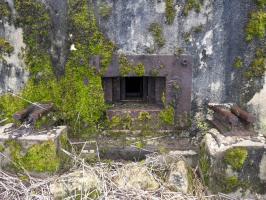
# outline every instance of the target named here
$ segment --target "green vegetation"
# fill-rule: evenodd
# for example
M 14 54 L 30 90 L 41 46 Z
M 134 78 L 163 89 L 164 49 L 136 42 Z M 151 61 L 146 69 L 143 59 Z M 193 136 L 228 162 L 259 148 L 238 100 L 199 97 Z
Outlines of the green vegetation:
M 69 23 L 70 21 L 69 32 L 73 35 L 71 41 L 76 47 L 77 51 L 71 51 L 68 57 L 65 69 L 65 75 L 62 77 L 56 77 L 52 65 L 50 53 L 51 41 L 50 42 L 51 21 L 49 13 L 44 4 L 35 0 L 15 0 L 15 7 L 17 11 L 16 25 L 22 27 L 24 32 L 24 41 L 26 45 L 25 55 L 25 61 L 31 76 L 20 96 L 32 102 L 46 102 L 50 101 L 54 103 L 56 110 L 55 117 L 59 123 L 69 125 L 71 133 L 95 133 L 99 126 L 100 121 L 106 108 L 104 100 L 100 74 L 106 70 L 111 59 L 114 46 L 112 43 L 105 39 L 104 35 L 99 31 L 92 11 L 85 0 L 69 0 Z M 16 97 L 10 95 L 0 96 L 0 107 L 3 111 L 2 115 L 11 119 L 14 112 L 22 109 L 29 104 Z M 101 58 L 101 66 L 100 73 L 91 67 L 89 67 L 89 58 L 98 54 Z
M 236 57 L 236 58 L 233 65 L 235 68 L 239 69 L 243 67 L 243 59 L 242 61 L 241 57 L 237 56 L 239 57 Z
M 163 35 L 163 30 L 161 25 L 157 23 L 152 23 L 151 25 L 150 23 L 149 29 L 149 33 L 150 31 L 153 37 L 154 41 L 158 48 L 162 48 L 165 44 L 165 39 Z
M 256 2 L 260 9 L 261 7 L 261 9 L 265 8 L 266 4 L 266 0 L 256 0 Z
M 104 19 L 108 19 L 112 13 L 112 8 L 109 4 L 105 3 L 106 4 L 101 4 L 99 9 L 99 13 L 102 18 Z
M 266 69 L 266 54 L 265 49 L 258 48 L 256 51 L 255 57 L 253 61 L 251 62 L 251 66 L 249 68 L 245 73 L 246 78 L 251 79 L 256 77 L 260 77 L 264 76 Z
M 211 164 L 207 154 L 205 144 L 203 144 L 200 147 L 200 151 L 199 156 L 200 156 L 199 161 L 199 165 L 205 184 L 208 185 L 209 183 L 209 179 Z
M 199 13 L 201 8 L 201 4 L 200 0 L 187 0 L 184 7 L 183 14 L 186 16 L 188 16 L 189 12 L 193 10 L 194 10 Z
M 168 25 L 169 25 L 173 24 L 176 14 L 175 6 L 174 4 L 174 0 L 165 0 L 166 7 L 165 9 L 166 21 Z
M 173 107 L 174 106 L 169 105 L 165 107 L 159 114 L 160 119 L 163 124 L 168 125 L 174 125 L 175 123 L 174 118 L 175 120 L 175 111 Z
M 9 55 L 14 51 L 14 47 L 7 41 L 3 38 L 1 36 L 0 39 L 0 60 L 4 58 L 2 57 L 5 56 Z
M 132 118 L 128 113 L 127 115 L 123 116 L 119 117 L 121 116 L 116 116 L 112 117 L 112 118 L 109 122 L 109 127 L 112 129 L 122 129 L 131 130 L 132 128 L 133 119 Z
M 251 13 L 249 21 L 246 28 L 246 40 L 249 42 L 256 38 L 262 39 L 265 37 L 266 29 L 266 12 L 261 10 L 254 12 Z
M 11 18 L 11 10 L 7 2 L 3 1 L 1 1 L 0 4 L 0 19 L 2 20 L 7 19 L 9 21 Z
M 126 76 L 132 73 L 138 76 L 144 76 L 145 74 L 145 66 L 141 63 L 140 63 L 135 66 L 134 65 L 134 64 L 129 61 L 125 55 L 120 55 L 119 58 L 119 72 L 121 76 Z
M 225 163 L 230 165 L 235 170 L 241 170 L 243 166 L 245 161 L 246 161 L 248 154 L 248 152 L 246 148 L 242 147 L 238 147 L 230 149 L 225 152 L 224 159 Z
M 174 54 L 178 57 L 182 56 L 181 55 L 182 53 L 183 55 L 184 51 L 182 48 L 178 47 L 176 47 L 175 50 Z
M 202 32 L 204 27 L 203 27 L 202 23 L 201 25 L 194 27 L 193 26 L 193 31 L 194 33 L 198 33 Z
M 241 186 L 241 182 L 237 179 L 239 178 L 235 176 L 230 176 L 232 177 L 227 177 L 224 179 L 224 183 L 223 192 L 228 193 L 232 192 L 236 190 Z
M 0 151 L 1 153 L 4 152 L 5 148 L 1 143 L 0 145 Z
M 140 64 L 136 65 L 134 69 L 135 74 L 138 76 L 144 76 L 145 74 L 145 67 L 141 62 Z
M 14 163 L 13 164 L 16 170 L 21 170 L 25 169 L 34 172 L 47 172 L 52 173 L 56 172 L 59 168 L 60 162 L 60 160 L 56 153 L 56 148 L 54 142 L 50 141 L 49 141 L 31 146 L 27 151 L 25 155 L 22 155 L 22 148 L 20 144 L 14 140 L 9 140 L 11 141 L 6 142 L 6 144 L 9 149 L 11 154 L 11 158 Z
M 190 42 L 191 37 L 191 33 L 189 32 L 185 32 L 183 35 L 183 37 L 186 43 Z

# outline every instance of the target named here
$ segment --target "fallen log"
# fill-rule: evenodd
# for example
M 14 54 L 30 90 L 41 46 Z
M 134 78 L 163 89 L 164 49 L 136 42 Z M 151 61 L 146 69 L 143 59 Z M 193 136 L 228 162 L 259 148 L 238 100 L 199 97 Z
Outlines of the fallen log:
M 256 119 L 255 118 L 253 115 L 247 112 L 242 109 L 237 105 L 233 105 L 231 108 L 231 112 L 233 113 L 241 119 L 249 123 L 254 123 Z

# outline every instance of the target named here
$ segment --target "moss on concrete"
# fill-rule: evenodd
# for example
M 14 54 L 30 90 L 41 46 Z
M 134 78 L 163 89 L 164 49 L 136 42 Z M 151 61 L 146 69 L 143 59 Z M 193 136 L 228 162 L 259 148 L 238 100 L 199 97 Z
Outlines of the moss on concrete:
M 7 41 L 4 39 L 5 38 L 0 37 L 0 62 L 3 58 L 3 56 L 8 56 L 14 51 L 14 47 Z
M 0 144 L 0 151 L 2 154 L 5 150 L 5 149 L 4 145 Z
M 176 14 L 175 6 L 174 1 L 175 0 L 165 0 L 166 7 L 165 9 L 166 23 L 169 25 L 173 24 Z
M 242 147 L 235 147 L 237 148 L 232 148 L 226 151 L 224 156 L 224 160 L 226 164 L 230 165 L 234 170 L 241 170 L 248 156 L 248 152 L 246 148 Z
M 155 43 L 158 48 L 162 48 L 165 44 L 165 38 L 164 38 L 162 26 L 158 23 L 152 23 L 151 25 L 150 23 L 149 30 L 149 31 L 152 35 Z
M 225 177 L 223 181 L 222 180 L 223 186 L 223 192 L 228 193 L 236 191 L 241 185 L 241 183 L 238 178 L 237 176 L 233 176 L 229 177 Z
M 250 67 L 248 69 L 244 74 L 246 78 L 250 79 L 258 77 L 263 77 L 265 73 L 266 69 L 266 48 L 258 48 L 256 51 L 255 56 L 251 63 Z
M 246 40 L 249 42 L 256 38 L 262 39 L 265 37 L 266 29 L 266 12 L 262 10 L 258 10 L 260 11 L 255 11 L 250 14 L 250 18 L 246 28 Z
M 233 66 L 238 69 L 242 68 L 244 64 L 242 58 L 241 60 L 241 56 L 240 58 L 239 56 L 235 58 Z
M 145 75 L 145 66 L 141 63 L 139 64 L 137 64 L 134 68 L 134 73 L 138 76 L 140 77 Z
M 97 128 L 106 108 L 100 74 L 106 70 L 111 59 L 114 46 L 110 41 L 106 40 L 103 34 L 99 30 L 95 18 L 91 9 L 85 0 L 69 0 L 68 4 L 69 18 L 69 31 L 72 35 L 71 41 L 75 46 L 77 50 L 70 52 L 65 68 L 65 74 L 62 78 L 55 75 L 55 70 L 52 65 L 50 52 L 51 44 L 51 18 L 48 10 L 44 4 L 36 0 L 15 0 L 15 7 L 17 12 L 16 25 L 23 28 L 23 37 L 26 45 L 25 54 L 25 62 L 30 73 L 30 78 L 22 92 L 19 95 L 32 102 L 45 102 L 49 101 L 54 103 L 56 108 L 55 117 L 59 123 L 67 124 L 70 128 L 70 131 L 75 135 L 84 133 L 88 134 L 97 132 Z M 3 109 L 3 116 L 12 120 L 12 115 L 17 111 L 26 107 L 28 103 L 16 97 L 10 95 L 0 96 L 0 108 Z M 98 54 L 101 58 L 101 67 L 100 71 L 96 71 L 93 67 L 89 65 L 89 58 Z M 77 115 L 79 120 L 77 122 Z
M 7 21 L 11 21 L 10 20 L 12 16 L 11 10 L 7 2 L 2 0 L 0 3 L 0 19 L 3 20 L 7 19 Z
M 107 19 L 111 16 L 112 12 L 112 6 L 110 6 L 110 5 L 106 3 L 102 3 L 99 8 L 99 12 L 100 16 L 104 19 Z
M 6 145 L 9 149 L 13 165 L 15 169 L 20 171 L 25 169 L 32 172 L 45 173 L 43 172 L 54 173 L 59 169 L 60 162 L 60 158 L 58 157 L 56 147 L 53 141 L 49 141 L 38 144 L 33 145 L 28 149 L 24 155 L 22 153 L 22 148 L 21 144 L 14 140 L 6 141 Z
M 187 0 L 184 6 L 183 13 L 185 16 L 188 16 L 189 12 L 193 10 L 196 10 L 194 11 L 199 13 L 201 8 L 201 4 L 200 0 Z

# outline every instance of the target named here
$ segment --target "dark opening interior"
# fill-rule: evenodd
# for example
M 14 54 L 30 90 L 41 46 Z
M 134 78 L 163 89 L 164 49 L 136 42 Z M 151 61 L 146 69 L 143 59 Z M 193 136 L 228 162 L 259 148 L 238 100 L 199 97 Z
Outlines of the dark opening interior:
M 125 80 L 125 96 L 126 100 L 142 100 L 143 98 L 143 77 L 126 77 Z

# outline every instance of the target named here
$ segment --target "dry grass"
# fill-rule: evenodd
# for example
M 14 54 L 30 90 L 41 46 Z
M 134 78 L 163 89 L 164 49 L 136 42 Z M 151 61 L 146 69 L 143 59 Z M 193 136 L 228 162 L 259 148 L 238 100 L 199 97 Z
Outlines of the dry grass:
M 90 165 L 84 162 L 80 155 L 75 153 L 70 153 L 64 150 L 63 151 L 73 159 L 74 166 L 72 171 L 79 169 L 85 174 L 86 172 L 96 174 L 100 181 L 100 187 L 95 191 L 87 191 L 82 188 L 80 191 L 71 191 L 71 195 L 65 198 L 65 200 L 74 200 L 78 199 L 82 200 L 95 198 L 96 193 L 97 199 L 108 200 L 180 200 L 184 200 L 231 199 L 233 199 L 222 194 L 214 196 L 214 195 L 207 196 L 204 187 L 198 178 L 193 179 L 193 195 L 184 194 L 180 192 L 174 192 L 167 188 L 156 172 L 165 171 L 167 167 L 167 158 L 164 164 L 157 164 L 162 163 L 160 155 L 150 155 L 145 162 L 137 163 L 130 163 L 133 165 L 143 165 L 148 168 L 149 172 L 161 186 L 156 191 L 147 191 L 139 189 L 127 189 L 120 187 L 114 182 L 114 178 L 119 173 L 119 169 L 123 168 L 125 165 L 124 163 L 116 162 L 107 163 L 101 162 L 100 157 L 98 157 L 99 161 L 94 165 Z M 67 178 L 68 174 L 65 174 L 60 177 L 59 176 L 55 176 L 44 179 L 40 179 L 32 177 L 29 174 L 21 176 L 9 174 L 3 171 L 0 171 L 0 199 L 7 200 L 48 200 L 53 199 L 50 188 L 50 185 L 57 180 L 63 181 L 63 184 L 67 185 Z M 170 158 L 173 159 L 180 159 L 178 158 Z

